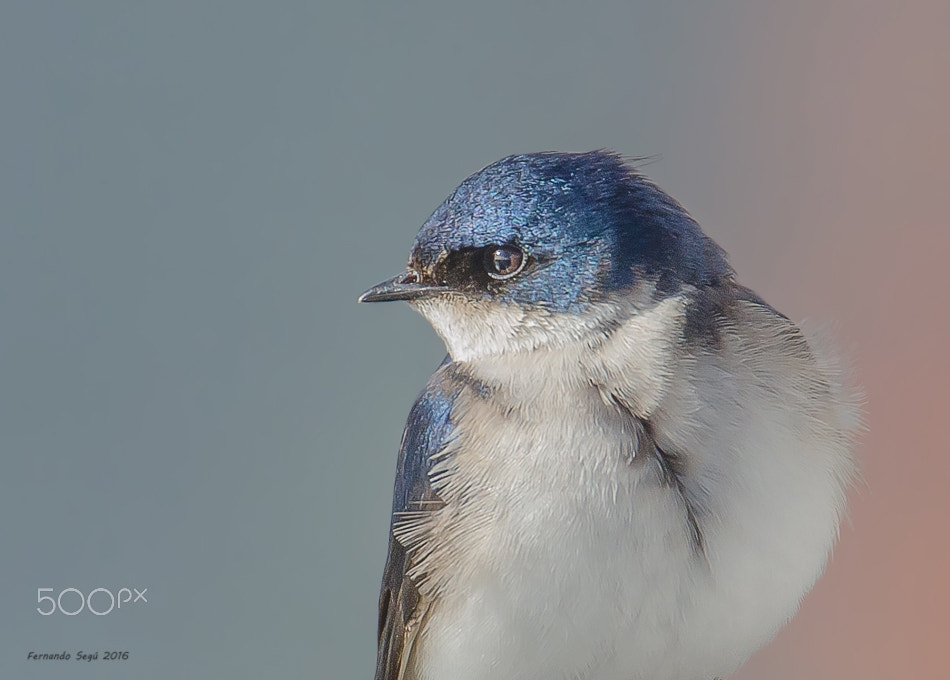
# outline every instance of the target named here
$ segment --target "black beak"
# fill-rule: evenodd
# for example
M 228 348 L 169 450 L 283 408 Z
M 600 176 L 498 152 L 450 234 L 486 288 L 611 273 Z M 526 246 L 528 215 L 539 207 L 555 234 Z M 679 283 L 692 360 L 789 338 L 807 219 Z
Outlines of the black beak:
M 402 273 L 367 290 L 358 298 L 358 302 L 379 302 L 399 300 L 413 300 L 431 296 L 448 291 L 449 287 L 429 285 L 419 282 L 420 277 L 417 272 L 412 270 Z

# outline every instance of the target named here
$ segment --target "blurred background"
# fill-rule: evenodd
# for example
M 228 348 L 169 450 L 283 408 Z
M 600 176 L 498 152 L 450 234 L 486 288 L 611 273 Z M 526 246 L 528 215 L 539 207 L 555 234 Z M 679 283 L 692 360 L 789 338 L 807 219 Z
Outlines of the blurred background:
M 401 428 L 414 397 L 444 353 L 433 331 L 405 305 L 356 306 L 358 293 L 402 268 L 417 227 L 459 181 L 486 164 L 510 153 L 609 147 L 632 156 L 656 156 L 643 170 L 684 204 L 730 255 L 742 281 L 792 318 L 832 326 L 867 396 L 868 431 L 858 451 L 864 474 L 832 562 L 796 618 L 737 674 L 738 679 L 946 678 L 950 632 L 948 370 L 947 201 L 950 151 L 950 2 L 648 3 L 381 3 L 116 2 L 44 3 L 8 0 L 0 6 L 0 362 L 0 678 L 198 677 L 368 679 L 374 670 L 377 588 L 385 554 L 392 480 Z M 92 590 L 148 587 L 147 600 L 103 615 L 38 615 L 37 588 Z M 27 662 L 27 653 L 130 651 L 129 661 Z M 79 595 L 67 592 L 62 605 L 75 610 Z

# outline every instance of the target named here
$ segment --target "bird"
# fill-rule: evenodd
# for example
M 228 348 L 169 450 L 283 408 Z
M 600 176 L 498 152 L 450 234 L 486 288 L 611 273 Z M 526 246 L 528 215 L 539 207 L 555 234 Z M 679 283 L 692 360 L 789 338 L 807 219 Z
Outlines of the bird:
M 853 449 L 862 418 L 860 403 L 832 346 L 803 330 L 738 281 L 725 253 L 678 202 L 647 178 L 632 161 L 609 149 L 583 153 L 545 152 L 508 156 L 466 178 L 418 230 L 406 270 L 361 294 L 359 302 L 406 301 L 432 325 L 448 352 L 410 410 L 399 450 L 388 547 L 379 601 L 376 680 L 708 680 L 729 676 L 787 622 L 823 571 L 837 537 L 856 470 Z

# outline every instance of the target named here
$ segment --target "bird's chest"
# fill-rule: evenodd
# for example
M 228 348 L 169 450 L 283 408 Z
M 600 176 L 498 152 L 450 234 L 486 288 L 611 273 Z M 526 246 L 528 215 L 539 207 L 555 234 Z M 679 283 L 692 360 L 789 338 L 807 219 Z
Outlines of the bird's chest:
M 517 536 L 526 543 L 541 542 L 548 532 L 556 531 L 564 537 L 572 531 L 587 536 L 592 525 L 603 528 L 605 518 L 617 518 L 629 497 L 649 469 L 638 457 L 636 432 L 621 417 L 598 400 L 563 394 L 511 408 L 506 402 L 475 404 L 459 419 L 454 474 L 471 492 L 458 500 L 460 509 L 485 518 L 495 533 L 510 537 Z
M 427 637 L 430 668 L 437 668 L 441 658 L 452 665 L 454 677 L 467 677 L 459 668 L 494 668 L 510 677 L 560 677 L 566 669 L 588 667 L 611 657 L 600 648 L 605 641 L 616 639 L 624 625 L 604 612 L 636 612 L 638 616 L 674 611 L 679 574 L 667 567 L 688 553 L 675 500 L 662 482 L 655 462 L 639 451 L 634 425 L 593 393 L 561 393 L 513 407 L 508 403 L 486 399 L 465 402 L 456 421 L 455 436 L 442 466 L 436 470 L 438 493 L 447 502 L 430 537 L 431 556 L 448 555 L 452 560 L 433 559 L 430 566 L 440 587 Z M 509 674 L 530 656 L 533 666 L 522 673 Z

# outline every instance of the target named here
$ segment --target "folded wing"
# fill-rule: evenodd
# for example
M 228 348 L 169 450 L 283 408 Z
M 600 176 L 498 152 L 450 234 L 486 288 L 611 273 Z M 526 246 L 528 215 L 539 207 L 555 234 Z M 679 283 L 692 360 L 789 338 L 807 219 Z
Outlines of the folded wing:
M 429 606 L 410 577 L 411 559 L 406 547 L 394 536 L 393 525 L 406 516 L 438 510 L 443 504 L 430 486 L 429 473 L 433 457 L 438 454 L 452 430 L 450 418 L 452 396 L 445 391 L 438 371 L 430 380 L 411 410 L 402 440 L 398 461 L 393 504 L 393 523 L 390 528 L 388 557 L 384 571 L 379 602 L 378 650 L 375 680 L 404 680 L 414 644 Z

